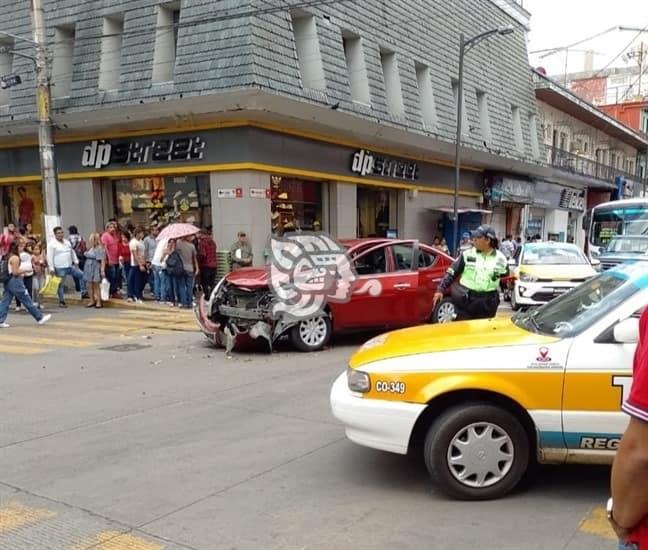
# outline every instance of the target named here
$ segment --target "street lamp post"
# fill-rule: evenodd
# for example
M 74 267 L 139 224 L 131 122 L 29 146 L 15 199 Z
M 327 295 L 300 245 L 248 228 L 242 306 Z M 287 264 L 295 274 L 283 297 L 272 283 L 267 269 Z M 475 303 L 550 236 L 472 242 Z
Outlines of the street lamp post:
M 460 173 L 461 151 L 462 120 L 463 114 L 463 74 L 465 54 L 473 47 L 483 40 L 494 35 L 506 35 L 514 32 L 514 28 L 511 26 L 488 30 L 467 40 L 462 32 L 460 36 L 459 63 L 457 89 L 457 106 L 455 162 L 454 197 L 453 206 L 453 232 L 452 249 L 454 253 L 458 245 L 458 204 Z

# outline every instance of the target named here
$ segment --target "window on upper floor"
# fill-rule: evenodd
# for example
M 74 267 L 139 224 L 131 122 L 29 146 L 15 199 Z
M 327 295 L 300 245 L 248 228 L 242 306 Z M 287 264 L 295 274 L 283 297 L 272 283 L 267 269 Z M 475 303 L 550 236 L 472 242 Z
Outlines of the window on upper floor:
M 553 127 L 550 123 L 546 123 L 544 126 L 544 136 L 545 142 L 547 142 L 551 143 L 553 138 Z
M 524 153 L 524 145 L 522 129 L 520 110 L 518 106 L 512 106 L 511 108 L 513 131 L 514 142 L 515 148 L 519 153 Z
M 479 114 L 481 134 L 484 142 L 488 146 L 490 146 L 492 142 L 492 135 L 491 130 L 488 97 L 487 93 L 483 91 L 477 90 L 477 102 Z
M 55 28 L 52 68 L 52 97 L 57 98 L 66 97 L 70 95 L 71 84 L 73 79 L 73 62 L 75 38 L 75 25 L 61 26 Z
M 13 63 L 13 55 L 10 50 L 12 50 L 14 46 L 12 41 L 6 40 L 2 40 L 0 43 L 0 75 L 7 75 L 12 73 Z M 0 106 L 5 106 L 10 104 L 11 98 L 11 93 L 9 89 L 0 88 Z
M 648 109 L 644 109 L 642 112 L 641 119 L 641 131 L 647 134 L 648 134 Z
M 579 138 L 575 138 L 571 141 L 570 146 L 570 151 L 571 153 L 580 154 L 582 151 L 582 139 Z
M 530 141 L 532 154 L 535 159 L 540 158 L 540 149 L 538 137 L 537 116 L 534 114 L 529 114 L 529 123 Z
M 343 30 L 342 35 L 342 40 L 349 81 L 352 100 L 363 104 L 370 105 L 371 101 L 369 84 L 363 47 L 362 39 L 358 36 Z
M 437 128 L 438 124 L 438 120 L 434 93 L 431 78 L 430 67 L 426 65 L 415 63 L 415 68 L 419 95 L 419 99 L 422 117 L 424 125 L 427 130 L 433 130 Z
M 152 75 L 152 83 L 156 84 L 173 81 L 175 65 L 177 53 L 180 13 L 180 1 L 158 5 L 158 9 L 154 53 Z
M 124 26 L 124 20 L 122 15 L 114 15 L 116 16 L 104 17 L 101 46 L 101 51 L 98 86 L 100 90 L 113 90 L 119 88 L 121 67 L 121 56 Z
M 404 116 L 405 112 L 397 58 L 395 53 L 390 51 L 380 50 L 380 57 L 384 81 L 387 104 L 389 111 L 396 116 Z
M 568 135 L 564 132 L 559 132 L 559 137 L 558 148 L 563 151 L 566 151 L 568 147 L 569 139 Z
M 326 83 L 319 43 L 316 21 L 315 17 L 311 15 L 305 16 L 292 14 L 292 22 L 295 45 L 302 82 L 304 88 L 316 90 L 326 90 Z

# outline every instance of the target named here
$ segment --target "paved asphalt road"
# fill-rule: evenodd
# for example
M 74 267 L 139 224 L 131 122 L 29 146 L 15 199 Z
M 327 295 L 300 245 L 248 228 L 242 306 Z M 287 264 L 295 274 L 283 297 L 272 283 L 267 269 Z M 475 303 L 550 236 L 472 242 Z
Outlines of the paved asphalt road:
M 89 331 L 82 347 L 50 343 L 37 355 L 1 353 L 2 413 L 0 417 L 0 549 L 52 549 L 156 550 L 165 549 L 372 549 L 377 548 L 599 550 L 616 547 L 605 524 L 601 507 L 607 493 L 609 470 L 591 467 L 543 467 L 521 491 L 497 502 L 471 503 L 449 501 L 435 491 L 420 460 L 369 450 L 350 443 L 330 413 L 327 395 L 332 381 L 345 367 L 347 357 L 363 337 L 340 339 L 332 349 L 308 356 L 284 348 L 271 356 L 261 352 L 238 354 L 229 361 L 183 322 L 161 326 L 144 315 L 105 309 L 97 322 L 97 313 L 71 309 L 57 314 L 55 328 L 37 327 L 25 316 L 11 316 L 14 326 L 1 334 L 30 334 L 43 340 L 67 342 Z M 97 325 L 114 329 L 104 340 Z

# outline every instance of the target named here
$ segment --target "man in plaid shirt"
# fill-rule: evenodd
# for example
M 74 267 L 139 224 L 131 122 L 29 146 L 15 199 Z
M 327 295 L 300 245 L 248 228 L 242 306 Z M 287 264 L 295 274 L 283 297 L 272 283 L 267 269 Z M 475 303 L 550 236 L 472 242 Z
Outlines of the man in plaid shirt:
M 198 236 L 197 249 L 198 264 L 200 269 L 201 283 L 205 297 L 209 297 L 215 284 L 217 261 L 217 246 L 212 236 L 212 228 L 210 226 L 200 231 Z

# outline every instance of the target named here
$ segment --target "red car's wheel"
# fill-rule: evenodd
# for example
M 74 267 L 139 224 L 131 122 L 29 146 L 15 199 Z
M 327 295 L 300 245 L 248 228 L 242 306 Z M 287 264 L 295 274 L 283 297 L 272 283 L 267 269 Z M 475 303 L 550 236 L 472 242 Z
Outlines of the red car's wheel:
M 294 346 L 301 351 L 307 352 L 318 351 L 324 348 L 331 338 L 332 332 L 332 327 L 331 322 L 328 316 L 323 315 L 318 317 L 303 320 L 290 330 L 290 338 Z

